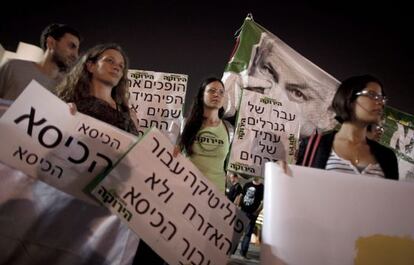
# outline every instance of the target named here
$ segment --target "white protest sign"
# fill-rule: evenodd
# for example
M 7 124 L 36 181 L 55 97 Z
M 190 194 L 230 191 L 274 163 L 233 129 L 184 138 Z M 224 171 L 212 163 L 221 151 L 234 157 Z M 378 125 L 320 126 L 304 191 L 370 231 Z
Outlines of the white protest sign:
M 76 197 L 91 202 L 95 201 L 82 192 L 83 188 L 103 170 L 111 168 L 114 162 L 123 154 L 137 141 L 137 137 L 79 112 L 74 115 L 70 114 L 68 105 L 59 99 L 35 81 L 32 81 L 24 91 L 2 116 L 0 120 L 0 129 L 1 133 L 0 142 L 0 161 L 24 172 Z
M 237 244 L 247 222 L 246 216 L 231 202 L 186 158 L 180 154 L 176 157 L 172 155 L 174 147 L 162 133 L 153 127 L 132 149 L 109 174 L 93 189 L 92 194 L 116 214 L 170 265 L 189 264 L 211 265 L 216 264 L 225 264 L 230 254 L 237 248 Z
M 0 162 L 0 210 L 1 214 L 0 223 L 0 264 L 57 264 L 61 265 L 86 264 L 131 265 L 137 249 L 139 239 L 121 220 L 99 205 L 92 204 L 82 201 L 39 180 L 35 180 L 19 170 L 10 167 Z M 27 250 L 22 252 L 22 246 Z
M 297 113 L 297 104 L 286 100 L 277 100 L 262 94 L 244 89 L 237 120 L 235 136 L 232 145 L 230 159 L 228 165 L 228 169 L 232 171 L 254 176 L 263 176 L 263 170 L 265 162 L 281 160 L 293 161 L 299 135 L 300 123 Z
M 136 70 L 128 70 L 129 96 L 129 100 L 130 108 L 136 113 L 139 123 L 138 130 L 141 136 L 148 128 L 155 127 L 161 131 L 169 138 L 171 142 L 175 143 L 179 134 L 181 129 L 183 104 L 184 104 L 188 75 Z
M 346 265 L 353 264 L 357 265 L 384 264 L 414 264 L 414 212 L 411 207 L 414 200 L 414 183 L 395 181 L 361 175 L 355 175 L 331 171 L 295 166 L 290 166 L 293 177 L 285 175 L 279 166 L 274 163 L 267 163 L 265 175 L 264 219 L 263 230 L 263 243 L 261 249 L 261 258 L 262 264 L 288 264 L 292 265 L 301 264 L 316 265 L 325 264 Z

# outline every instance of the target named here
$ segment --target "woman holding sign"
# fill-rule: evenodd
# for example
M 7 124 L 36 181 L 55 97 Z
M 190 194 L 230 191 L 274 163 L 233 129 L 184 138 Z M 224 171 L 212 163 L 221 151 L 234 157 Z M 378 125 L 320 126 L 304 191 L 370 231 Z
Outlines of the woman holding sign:
M 128 106 L 127 95 L 127 75 L 128 65 L 127 58 L 121 47 L 116 44 L 105 44 L 98 45 L 89 50 L 79 61 L 72 70 L 57 87 L 57 95 L 64 100 L 71 103 L 78 111 L 124 130 L 133 134 L 137 135 L 137 121 L 136 116 L 131 113 Z
M 228 154 L 233 130 L 230 123 L 222 119 L 224 112 L 223 106 L 225 89 L 221 80 L 215 77 L 211 77 L 204 80 L 201 85 L 196 98 L 193 104 L 190 115 L 187 120 L 182 134 L 178 142 L 179 149 L 184 152 L 203 174 L 219 188 L 224 194 L 226 177 L 225 168 L 225 161 Z
M 348 78 L 341 83 L 333 99 L 332 107 L 336 114 L 336 119 L 342 124 L 339 131 L 327 133 L 323 135 L 312 136 L 302 142 L 299 151 L 297 164 L 324 169 L 391 179 L 398 180 L 399 177 L 397 159 L 393 151 L 372 140 L 367 137 L 367 128 L 380 122 L 386 99 L 382 83 L 376 78 L 370 75 L 363 75 Z
M 57 95 L 71 105 L 72 113 L 76 110 L 119 128 L 133 134 L 138 135 L 136 116 L 129 110 L 127 98 L 127 84 L 128 62 L 127 57 L 121 47 L 116 44 L 102 44 L 94 47 L 84 54 L 80 60 L 57 88 Z M 150 264 L 164 264 L 164 261 L 146 244 L 141 239 L 133 264 L 139 264 L 144 260 Z

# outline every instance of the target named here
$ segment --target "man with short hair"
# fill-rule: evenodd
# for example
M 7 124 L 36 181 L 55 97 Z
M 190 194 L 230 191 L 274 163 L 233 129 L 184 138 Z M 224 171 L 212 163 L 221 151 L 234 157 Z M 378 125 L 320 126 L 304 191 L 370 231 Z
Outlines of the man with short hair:
M 228 175 L 229 175 L 229 178 L 230 184 L 226 189 L 226 195 L 228 199 L 237 205 L 239 205 L 240 195 L 242 194 L 243 190 L 241 185 L 239 182 L 239 177 L 237 173 L 230 172 Z
M 40 44 L 44 52 L 42 60 L 38 63 L 16 59 L 11 60 L 4 64 L 0 69 L 0 98 L 11 100 L 15 100 L 29 83 L 34 79 L 42 85 L 52 91 L 57 84 L 62 78 L 65 73 L 69 71 L 78 58 L 79 48 L 81 38 L 79 32 L 67 25 L 54 23 L 47 26 L 42 32 L 40 40 Z

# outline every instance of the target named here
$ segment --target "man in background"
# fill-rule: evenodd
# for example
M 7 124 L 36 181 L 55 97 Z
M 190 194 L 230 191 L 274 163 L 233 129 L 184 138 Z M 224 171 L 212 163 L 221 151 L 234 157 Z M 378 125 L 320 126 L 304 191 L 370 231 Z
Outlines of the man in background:
M 249 219 L 249 223 L 245 231 L 241 244 L 241 248 L 240 253 L 243 258 L 247 259 L 247 254 L 249 247 L 251 239 L 252 234 L 256 225 L 256 221 L 263 207 L 264 186 L 261 182 L 260 176 L 256 176 L 252 181 L 246 183 L 243 188 L 243 191 L 240 203 L 241 209 L 246 215 Z
M 52 91 L 62 78 L 64 74 L 68 72 L 73 64 L 75 63 L 78 57 L 81 35 L 74 29 L 67 25 L 54 23 L 47 26 L 42 32 L 40 40 L 41 48 L 45 51 L 41 61 L 37 63 L 29 61 L 14 59 L 7 62 L 0 68 L 0 98 L 8 100 L 15 100 L 29 83 L 34 79 L 42 85 Z
M 226 191 L 226 195 L 228 199 L 234 203 L 234 204 L 239 205 L 240 199 L 240 195 L 242 194 L 243 190 L 241 185 L 239 182 L 239 177 L 237 173 L 230 172 L 229 175 L 228 173 L 230 185 L 227 186 Z

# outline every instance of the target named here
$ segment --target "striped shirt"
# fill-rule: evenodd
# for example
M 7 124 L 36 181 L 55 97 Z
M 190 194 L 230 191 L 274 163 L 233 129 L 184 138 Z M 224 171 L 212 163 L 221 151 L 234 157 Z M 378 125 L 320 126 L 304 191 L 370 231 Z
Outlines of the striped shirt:
M 385 176 L 383 171 L 381 167 L 378 163 L 372 164 L 362 167 L 358 166 L 358 167 L 354 166 L 351 162 L 340 157 L 335 153 L 333 149 L 332 149 L 325 168 L 327 170 L 331 170 L 336 171 L 353 174 L 368 175 L 373 177 L 377 177 L 384 178 Z

